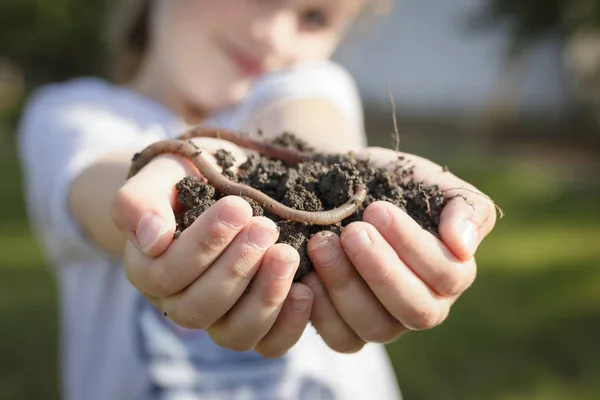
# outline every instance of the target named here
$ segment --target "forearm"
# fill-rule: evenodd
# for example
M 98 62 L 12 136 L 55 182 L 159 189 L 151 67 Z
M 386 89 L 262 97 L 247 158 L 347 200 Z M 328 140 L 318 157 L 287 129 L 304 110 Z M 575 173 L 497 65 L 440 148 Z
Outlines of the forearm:
M 113 223 L 110 217 L 112 203 L 120 187 L 125 183 L 131 160 L 134 152 L 130 151 L 112 152 L 101 158 L 82 172 L 74 181 L 69 191 L 68 198 L 68 206 L 75 219 L 88 236 L 100 249 L 116 256 L 122 256 L 125 242 L 125 236 Z
M 306 99 L 295 99 L 283 100 L 266 105 L 262 108 L 246 122 L 242 128 L 243 131 L 254 132 L 260 130 L 269 137 L 274 137 L 286 132 L 293 133 L 309 143 L 319 151 L 330 152 L 343 152 L 360 149 L 361 145 L 358 135 L 352 132 L 360 127 L 354 127 L 328 99 L 312 98 Z
M 74 181 L 69 191 L 68 205 L 77 222 L 92 241 L 103 251 L 118 257 L 122 257 L 126 238 L 124 234 L 114 224 L 111 217 L 111 211 L 115 197 L 126 180 L 134 151 L 112 152 L 102 157 L 80 174 Z M 263 109 L 242 128 L 243 131 L 256 131 L 260 129 L 271 137 L 286 132 L 292 132 L 316 147 L 318 151 L 341 152 L 358 149 L 361 144 L 356 135 L 352 134 L 353 127 L 331 103 L 321 99 L 307 99 L 278 102 Z M 170 156 L 171 162 L 165 165 L 166 169 L 160 170 L 164 173 L 169 170 L 168 174 L 179 179 L 187 174 L 194 174 L 191 163 L 180 161 L 173 163 L 174 158 Z
M 127 203 L 127 207 L 131 210 L 129 217 L 133 219 L 139 217 L 139 213 L 160 211 L 161 215 L 166 215 L 166 209 L 157 210 L 153 204 L 159 203 L 165 205 L 172 212 L 176 195 L 176 184 L 185 176 L 201 176 L 192 162 L 184 157 L 173 154 L 163 154 L 156 157 L 143 169 L 149 171 L 145 178 L 133 177 L 129 182 L 127 193 L 135 192 L 138 197 L 146 199 L 142 202 L 133 200 L 122 192 L 131 164 L 134 153 L 142 149 L 110 152 L 99 159 L 80 174 L 74 181 L 69 191 L 68 204 L 74 217 L 85 233 L 101 250 L 118 257 L 122 257 L 126 239 L 123 228 L 132 234 L 136 225 L 118 228 L 113 221 L 113 209 L 115 201 Z M 198 147 L 212 153 L 219 148 L 230 149 L 236 158 L 242 160 L 243 152 L 233 145 L 229 146 L 220 140 L 205 138 L 192 139 Z M 216 168 L 216 161 L 206 154 L 202 155 L 208 159 Z

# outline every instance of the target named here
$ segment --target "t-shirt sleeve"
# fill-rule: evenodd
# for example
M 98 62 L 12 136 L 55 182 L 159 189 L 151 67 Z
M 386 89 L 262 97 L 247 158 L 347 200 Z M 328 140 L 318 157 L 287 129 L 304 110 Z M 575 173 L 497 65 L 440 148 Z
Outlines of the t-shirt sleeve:
M 89 252 L 100 252 L 86 236 L 69 211 L 67 200 L 70 185 L 79 174 L 99 157 L 111 150 L 126 148 L 139 149 L 143 144 L 132 128 L 128 130 L 126 121 L 118 121 L 109 111 L 97 105 L 97 101 L 73 98 L 59 88 L 47 87 L 39 90 L 33 95 L 24 112 L 18 132 L 18 147 L 25 188 L 25 195 L 30 221 L 35 233 L 41 241 L 53 264 L 60 264 L 89 256 Z
M 306 63 L 296 67 L 269 74 L 256 83 L 243 103 L 242 107 L 236 109 L 234 115 L 228 115 L 223 124 L 232 129 L 237 129 L 259 112 L 261 108 L 271 103 L 282 100 L 308 98 L 319 98 L 329 100 L 346 117 L 352 128 L 352 133 L 363 146 L 367 143 L 364 127 L 363 110 L 359 89 L 349 72 L 341 66 L 331 61 L 319 61 Z

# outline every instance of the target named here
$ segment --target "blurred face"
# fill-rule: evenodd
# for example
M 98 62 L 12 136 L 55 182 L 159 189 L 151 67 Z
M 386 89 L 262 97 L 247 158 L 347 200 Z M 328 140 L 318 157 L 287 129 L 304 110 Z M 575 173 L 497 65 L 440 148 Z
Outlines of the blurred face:
M 156 78 L 187 102 L 210 112 L 237 102 L 246 94 L 252 82 L 262 74 L 295 65 L 300 62 L 328 58 L 335 49 L 345 28 L 357 14 L 364 0 L 154 0 L 154 12 L 151 31 L 152 37 L 148 60 Z

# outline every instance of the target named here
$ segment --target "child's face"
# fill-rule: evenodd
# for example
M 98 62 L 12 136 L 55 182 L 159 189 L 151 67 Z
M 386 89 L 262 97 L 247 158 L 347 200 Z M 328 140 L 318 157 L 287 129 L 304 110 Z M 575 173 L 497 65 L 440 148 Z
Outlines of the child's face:
M 253 80 L 264 73 L 291 66 L 303 61 L 328 58 L 337 46 L 345 28 L 356 15 L 365 0 L 155 0 L 156 11 L 152 33 L 152 46 L 149 59 L 153 70 L 195 105 L 212 111 L 240 100 L 246 93 Z

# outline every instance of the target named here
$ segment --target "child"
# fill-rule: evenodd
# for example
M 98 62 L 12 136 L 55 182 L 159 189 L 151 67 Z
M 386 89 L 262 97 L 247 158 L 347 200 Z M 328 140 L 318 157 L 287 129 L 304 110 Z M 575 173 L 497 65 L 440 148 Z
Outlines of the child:
M 366 210 L 363 221 L 348 226 L 340 236 L 324 233 L 313 236 L 308 247 L 315 271 L 296 284 L 291 281 L 299 260 L 296 249 L 276 242 L 278 233 L 272 220 L 253 216 L 249 204 L 231 195 L 214 204 L 174 241 L 174 184 L 187 174 L 198 175 L 188 161 L 175 156 L 159 156 L 130 180 L 125 180 L 133 154 L 151 143 L 179 135 L 190 125 L 202 124 L 269 135 L 292 131 L 322 151 L 356 151 L 384 164 L 398 156 L 393 150 L 366 148 L 359 98 L 354 82 L 342 68 L 328 61 L 347 27 L 371 0 L 299 0 L 277 1 L 239 0 L 136 0 L 125 16 L 117 84 L 89 77 L 43 87 L 31 99 L 22 120 L 19 141 L 31 220 L 59 281 L 61 305 L 63 398 L 71 400 L 174 399 L 370 399 L 389 400 L 401 398 L 383 343 L 397 339 L 405 331 L 432 328 L 446 319 L 450 306 L 474 280 L 476 267 L 473 255 L 478 245 L 495 223 L 494 207 L 483 197 L 465 191 L 468 202 L 452 200 L 444 211 L 440 227 L 441 241 L 421 229 L 411 218 L 387 202 L 374 203 Z M 413 156 L 418 176 L 443 188 L 472 187 L 427 160 Z M 231 143 L 210 139 L 195 139 L 196 144 L 209 152 L 223 146 L 242 160 L 245 154 Z M 251 278 L 252 288 L 244 293 Z

